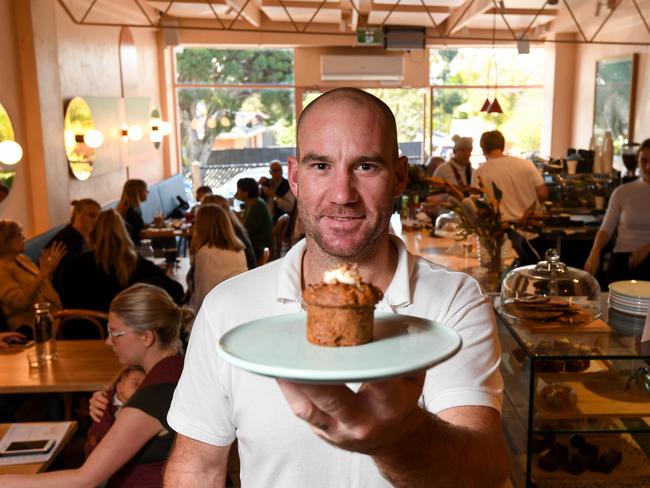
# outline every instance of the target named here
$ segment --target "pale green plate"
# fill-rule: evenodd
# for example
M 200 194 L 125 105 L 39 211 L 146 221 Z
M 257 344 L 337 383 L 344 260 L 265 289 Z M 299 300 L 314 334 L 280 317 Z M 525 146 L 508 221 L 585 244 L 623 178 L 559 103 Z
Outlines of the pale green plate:
M 221 337 L 217 351 L 224 360 L 241 369 L 262 375 L 310 383 L 340 383 L 379 380 L 429 368 L 455 354 L 461 347 L 461 338 L 455 331 L 433 321 L 409 316 L 375 312 L 374 342 L 352 347 L 326 347 L 313 345 L 306 340 L 306 313 L 296 313 L 277 316 L 247 322 L 229 331 Z

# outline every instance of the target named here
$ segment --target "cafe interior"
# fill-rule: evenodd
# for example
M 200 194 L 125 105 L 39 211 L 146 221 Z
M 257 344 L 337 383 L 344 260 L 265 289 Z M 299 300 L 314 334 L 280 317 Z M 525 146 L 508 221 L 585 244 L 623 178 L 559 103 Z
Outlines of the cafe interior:
M 77 486 L 161 486 L 164 456 L 149 464 L 148 485 L 123 469 L 132 459 L 109 469 L 79 469 L 108 454 L 97 447 L 111 438 L 105 414 L 126 404 L 158 425 L 168 455 L 175 427 L 147 412 L 142 380 L 148 386 L 150 369 L 128 363 L 116 348 L 119 341 L 156 332 L 133 326 L 124 307 L 130 296 L 174 318 L 182 306 L 198 314 L 203 298 L 221 281 L 284 258 L 304 235 L 285 179 L 296 148 L 296 123 L 305 107 L 322 94 L 342 86 L 362 89 L 385 101 L 396 116 L 400 154 L 408 158 L 408 183 L 395 204 L 389 226 L 411 254 L 474 278 L 495 313 L 495 341 L 500 344 L 501 430 L 509 454 L 507 487 L 650 486 L 650 257 L 650 227 L 643 205 L 650 197 L 650 99 L 650 0 L 0 0 L 0 306 L 0 486 L 43 486 L 75 479 L 38 473 L 94 473 Z M 520 181 L 498 189 L 486 166 L 511 155 L 536 184 Z M 388 374 L 363 377 L 351 370 L 321 382 L 340 383 L 396 377 L 415 371 L 408 351 Z M 202 219 L 229 228 L 219 254 L 203 252 L 212 245 L 198 231 Z M 230 450 L 225 486 L 239 486 L 247 477 L 236 448 Z M 256 369 L 252 359 L 229 363 L 254 373 L 309 382 L 316 376 L 292 376 Z M 506 201 L 528 190 L 526 212 L 506 219 Z M 505 139 L 504 152 L 490 153 L 481 135 L 498 129 Z M 261 238 L 248 220 L 260 199 L 265 220 Z M 175 333 L 185 346 L 191 335 L 191 320 L 182 319 Z M 451 350 L 427 358 L 429 368 L 455 352 Z M 457 172 L 454 179 L 433 168 L 442 162 Z M 305 372 L 301 359 L 288 358 L 289 368 Z M 462 180 L 450 160 L 475 176 Z M 498 171 L 514 176 L 509 157 Z M 376 486 L 348 480 L 337 486 Z M 133 381 L 132 401 L 122 391 Z M 157 286 L 154 290 L 138 288 L 138 281 Z M 264 486 L 288 486 L 270 478 Z M 167 343 L 157 338 L 158 354 Z

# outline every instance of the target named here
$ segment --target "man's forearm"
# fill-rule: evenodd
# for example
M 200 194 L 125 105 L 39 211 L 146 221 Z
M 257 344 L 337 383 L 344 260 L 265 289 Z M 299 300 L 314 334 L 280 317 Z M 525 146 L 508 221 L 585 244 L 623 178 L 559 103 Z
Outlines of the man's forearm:
M 372 457 L 382 473 L 395 487 L 427 488 L 455 486 L 488 488 L 502 486 L 507 477 L 508 469 L 508 457 L 500 429 L 490 434 L 474 431 L 448 423 L 419 408 L 404 426 L 404 434 L 399 448 Z
M 224 487 L 226 479 L 228 454 L 230 446 L 219 447 L 206 444 L 178 434 L 163 473 L 163 486 L 171 488 L 180 486 L 189 488 L 216 487 Z
M 195 488 L 208 487 L 212 488 L 217 487 L 225 487 L 226 472 L 210 473 L 199 470 L 193 470 L 179 463 L 175 463 L 170 459 L 167 463 L 164 472 L 163 487 L 174 488 L 181 486 Z

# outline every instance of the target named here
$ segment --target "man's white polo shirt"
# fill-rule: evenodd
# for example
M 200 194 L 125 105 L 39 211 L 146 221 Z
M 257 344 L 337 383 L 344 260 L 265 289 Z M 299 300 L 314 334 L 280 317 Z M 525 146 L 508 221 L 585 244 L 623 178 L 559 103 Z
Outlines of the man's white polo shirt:
M 379 473 L 370 457 L 341 450 L 326 443 L 313 434 L 307 424 L 293 415 L 274 379 L 258 376 L 233 367 L 219 359 L 215 350 L 221 335 L 239 324 L 253 319 L 301 311 L 301 267 L 306 242 L 302 241 L 293 246 L 285 258 L 235 277 L 219 285 L 205 299 L 193 327 L 182 376 L 176 389 L 168 417 L 169 426 L 183 435 L 213 445 L 227 445 L 238 439 L 243 487 L 386 487 L 391 486 Z M 399 238 L 390 236 L 398 251 L 398 262 L 395 274 L 377 310 L 422 317 L 437 321 L 455 329 L 462 336 L 463 344 L 459 353 L 428 371 L 421 404 L 432 413 L 459 406 L 488 406 L 500 412 L 503 386 L 498 369 L 500 350 L 492 307 L 474 279 L 465 274 L 451 271 L 409 253 Z

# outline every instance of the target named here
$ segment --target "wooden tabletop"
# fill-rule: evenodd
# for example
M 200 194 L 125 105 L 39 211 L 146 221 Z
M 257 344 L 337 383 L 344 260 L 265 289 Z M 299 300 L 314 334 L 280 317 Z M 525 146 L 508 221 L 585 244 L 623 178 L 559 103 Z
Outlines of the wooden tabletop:
M 429 228 L 421 230 L 402 230 L 400 235 L 409 251 L 428 260 L 447 267 L 453 270 L 466 272 L 481 266 L 477 257 L 475 246 L 470 247 L 465 247 L 460 243 L 451 238 L 443 237 L 431 237 Z
M 48 460 L 44 462 L 31 463 L 25 464 L 16 464 L 0 466 L 0 475 L 7 474 L 34 474 L 42 472 L 46 470 L 69 440 L 77 429 L 78 425 L 76 421 L 73 421 L 68 428 L 62 441 L 55 446 L 52 454 Z M 0 439 L 2 439 L 12 425 L 11 423 L 0 423 Z M 50 422 L 46 422 L 43 424 L 52 423 Z
M 112 348 L 100 340 L 66 341 L 57 341 L 57 359 L 39 368 L 30 369 L 28 363 L 26 355 L 27 349 L 16 347 L 0 349 L 0 394 L 17 393 L 35 393 L 97 391 L 102 389 L 105 385 L 110 384 L 122 368 L 114 354 Z

